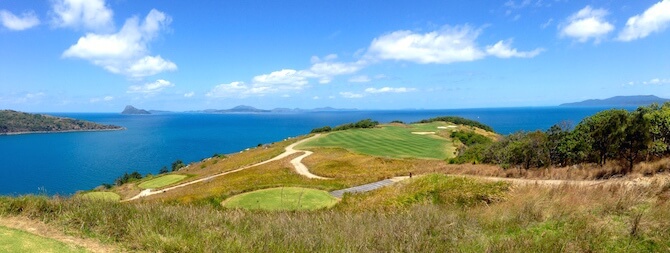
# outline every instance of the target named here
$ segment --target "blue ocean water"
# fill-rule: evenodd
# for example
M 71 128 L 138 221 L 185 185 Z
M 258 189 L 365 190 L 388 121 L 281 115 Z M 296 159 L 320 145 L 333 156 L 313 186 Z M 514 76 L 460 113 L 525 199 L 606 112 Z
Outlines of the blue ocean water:
M 479 121 L 492 127 L 499 133 L 506 134 L 518 131 L 547 130 L 551 125 L 564 121 L 570 121 L 575 125 L 584 118 L 606 108 L 544 107 L 526 108 L 377 111 L 319 112 L 292 113 L 228 114 L 176 113 L 149 115 L 126 115 L 107 113 L 48 113 L 53 115 L 88 120 L 100 123 L 119 125 L 128 129 L 121 131 L 56 133 L 0 136 L 0 195 L 16 195 L 38 193 L 69 195 L 79 190 L 91 189 L 103 183 L 110 183 L 125 172 L 156 173 L 163 166 L 169 166 L 173 161 L 180 159 L 188 163 L 209 157 L 216 153 L 223 154 L 232 153 L 261 144 L 280 141 L 286 138 L 309 133 L 311 129 L 328 125 L 333 126 L 369 118 L 383 123 L 398 120 L 409 122 L 440 116 L 459 116 Z

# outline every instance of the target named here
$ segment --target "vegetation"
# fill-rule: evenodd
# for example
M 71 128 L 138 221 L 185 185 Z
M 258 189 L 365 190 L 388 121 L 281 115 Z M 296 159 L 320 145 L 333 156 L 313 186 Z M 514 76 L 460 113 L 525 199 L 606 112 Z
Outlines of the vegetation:
M 380 124 L 376 121 L 372 121 L 371 119 L 366 119 L 353 123 L 345 124 L 337 126 L 336 127 L 331 129 L 331 127 L 330 126 L 326 126 L 319 128 L 314 129 L 310 132 L 312 133 L 317 133 L 335 131 L 341 131 L 351 129 L 358 129 L 373 128 Z
M 131 173 L 130 174 L 126 173 L 115 180 L 115 182 L 114 182 L 116 186 L 120 186 L 129 182 L 133 182 L 142 179 L 143 177 L 139 172 L 135 171 Z
M 661 106 L 655 105 L 639 108 L 632 112 L 615 109 L 602 111 L 584 119 L 573 130 L 566 124 L 558 124 L 553 126 L 545 132 L 536 131 L 532 132 L 519 132 L 506 136 L 497 142 L 469 148 L 461 153 L 463 158 L 453 159 L 457 162 L 480 162 L 497 164 L 504 167 L 517 166 L 526 169 L 553 166 L 564 166 L 587 163 L 595 163 L 602 166 L 611 161 L 617 162 L 621 169 L 619 173 L 626 174 L 631 172 L 635 163 L 642 161 L 655 161 L 670 154 L 670 108 L 670 102 Z
M 413 127 L 385 126 L 380 128 L 370 129 L 354 129 L 346 131 L 334 132 L 326 136 L 323 136 L 301 145 L 299 148 L 321 147 L 339 147 L 369 155 L 399 158 L 414 158 L 445 159 L 453 155 L 453 148 L 452 144 L 448 139 L 435 136 L 411 134 L 414 131 L 421 131 L 425 129 L 429 129 L 433 131 L 437 130 L 437 124 L 433 124 L 428 127 L 421 128 L 420 126 Z
M 478 128 L 491 132 L 495 132 L 491 127 L 476 121 L 467 119 L 461 117 L 453 116 L 442 116 L 444 117 L 439 117 L 423 120 L 415 123 L 421 123 L 442 122 L 449 122 L 455 124 L 475 127 Z
M 186 205 L 154 202 L 122 203 L 89 200 L 78 198 L 49 198 L 33 196 L 14 197 L 0 197 L 0 216 L 13 215 L 38 219 L 69 232 L 111 242 L 128 251 L 159 252 L 338 252 L 512 252 L 657 252 L 667 250 L 670 245 L 670 183 L 657 182 L 646 185 L 603 184 L 593 187 L 564 186 L 550 187 L 536 185 L 516 186 L 511 193 L 506 184 L 432 175 L 423 177 L 419 177 L 381 190 L 359 195 L 346 195 L 340 204 L 331 209 L 309 212 L 272 212 L 226 209 L 210 205 Z
M 186 178 L 187 177 L 186 175 L 170 174 L 171 175 L 166 175 L 154 178 L 150 180 L 143 182 L 138 185 L 139 188 L 146 189 L 155 189 L 159 188 L 176 183 Z
M 0 252 L 41 252 L 48 253 L 52 252 L 56 253 L 67 252 L 87 252 L 84 248 L 76 247 L 54 240 L 45 238 L 22 231 L 8 228 L 0 226 Z
M 8 110 L 0 110 L 0 134 L 22 133 L 39 132 L 51 132 L 74 131 L 99 130 L 118 130 L 123 128 L 118 126 L 108 125 L 103 125 L 86 121 L 39 114 L 32 114 Z
M 182 168 L 187 166 L 183 163 L 183 161 L 179 159 L 174 162 L 173 162 L 171 166 L 172 170 L 172 172 L 178 171 Z
M 229 208 L 240 208 L 250 210 L 314 210 L 332 206 L 337 203 L 337 199 L 333 197 L 327 192 L 321 190 L 317 190 L 305 188 L 293 187 L 281 187 L 277 188 L 265 189 L 241 194 L 230 198 L 223 202 L 223 206 Z

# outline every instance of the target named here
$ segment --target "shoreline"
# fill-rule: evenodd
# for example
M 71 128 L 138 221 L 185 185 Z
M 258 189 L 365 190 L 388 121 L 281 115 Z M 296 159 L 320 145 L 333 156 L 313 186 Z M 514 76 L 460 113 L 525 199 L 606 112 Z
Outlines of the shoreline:
M 0 136 L 23 135 L 32 134 L 53 134 L 62 133 L 83 132 L 92 132 L 113 131 L 118 131 L 127 130 L 127 128 L 123 127 L 119 127 L 121 128 L 113 129 L 92 129 L 72 130 L 50 131 L 38 131 L 20 132 L 16 132 L 0 133 Z

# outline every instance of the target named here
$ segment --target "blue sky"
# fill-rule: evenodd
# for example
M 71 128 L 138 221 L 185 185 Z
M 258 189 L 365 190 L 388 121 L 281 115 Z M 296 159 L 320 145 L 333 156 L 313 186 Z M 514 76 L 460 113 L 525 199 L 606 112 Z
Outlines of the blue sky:
M 0 0 L 0 108 L 36 112 L 118 112 L 128 103 L 144 109 L 174 110 L 223 109 L 243 104 L 268 109 L 277 107 L 300 108 L 331 107 L 369 109 L 434 109 L 533 106 L 549 106 L 592 98 L 604 98 L 620 95 L 653 95 L 670 98 L 670 0 L 606 1 L 531 0 L 479 1 L 262 1 L 70 0 Z

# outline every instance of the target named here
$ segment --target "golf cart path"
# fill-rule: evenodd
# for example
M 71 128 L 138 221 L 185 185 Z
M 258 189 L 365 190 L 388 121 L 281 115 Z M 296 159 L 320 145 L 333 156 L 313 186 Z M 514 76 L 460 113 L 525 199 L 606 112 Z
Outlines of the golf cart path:
M 313 152 L 294 149 L 296 146 L 302 143 L 318 137 L 320 134 L 313 135 L 314 136 L 301 140 L 290 145 L 285 148 L 285 152 L 268 160 L 229 171 L 223 172 L 199 179 L 166 188 L 156 191 L 152 191 L 152 189 L 145 189 L 135 196 L 128 199 L 122 200 L 122 202 L 135 200 L 144 197 L 162 193 L 179 188 L 210 180 L 214 178 L 237 172 L 250 168 L 258 166 L 282 159 L 299 152 L 304 152 L 304 154 L 291 160 L 290 163 L 294 166 L 297 173 L 306 177 L 316 179 L 330 179 L 312 174 L 302 162 L 302 159 L 312 154 Z
M 458 177 L 465 177 L 489 181 L 503 181 L 518 185 L 560 186 L 567 185 L 586 187 L 602 185 L 621 184 L 625 186 L 647 186 L 651 184 L 652 179 L 639 178 L 631 179 L 618 179 L 596 180 L 566 180 L 544 179 L 534 179 L 512 178 L 489 177 L 461 174 L 447 174 L 447 176 Z M 371 183 L 334 191 L 330 192 L 331 195 L 337 198 L 341 198 L 346 193 L 358 193 L 371 191 L 410 178 L 406 176 L 400 176 Z M 660 180 L 670 181 L 670 177 L 659 177 Z M 419 177 L 422 175 L 416 175 Z

